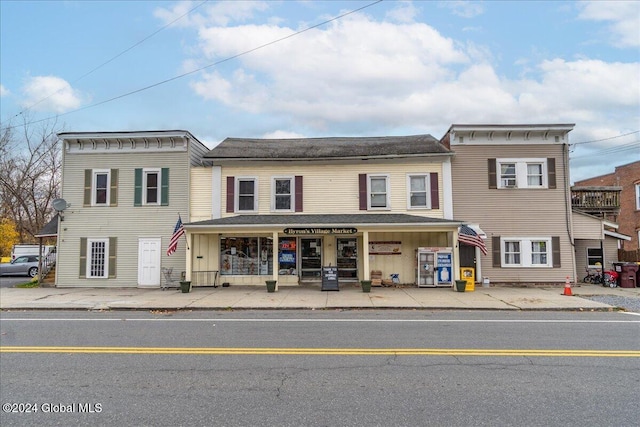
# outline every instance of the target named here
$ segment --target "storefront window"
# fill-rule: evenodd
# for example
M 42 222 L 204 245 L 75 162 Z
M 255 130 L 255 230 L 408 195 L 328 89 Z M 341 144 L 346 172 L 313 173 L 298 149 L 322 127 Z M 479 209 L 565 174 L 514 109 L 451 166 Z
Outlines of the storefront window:
M 278 253 L 279 267 L 279 275 L 297 275 L 296 264 L 296 242 L 297 242 L 296 238 L 284 238 L 279 241 L 279 249 Z
M 272 275 L 273 251 L 273 244 L 271 238 L 261 237 L 221 237 L 221 249 L 220 247 L 221 258 L 220 262 L 221 268 L 221 275 Z

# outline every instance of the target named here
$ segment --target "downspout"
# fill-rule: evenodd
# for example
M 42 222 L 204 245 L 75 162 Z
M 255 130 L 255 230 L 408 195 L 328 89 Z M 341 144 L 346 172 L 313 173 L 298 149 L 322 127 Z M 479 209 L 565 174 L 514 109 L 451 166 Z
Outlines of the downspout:
M 572 215 L 571 200 L 568 194 L 569 182 L 569 177 L 568 158 L 567 154 L 568 150 L 568 144 L 564 143 L 562 151 L 563 155 L 564 195 L 565 199 L 565 215 L 566 229 L 570 244 L 571 244 L 571 251 L 573 283 L 577 282 L 575 249 L 575 243 L 572 234 Z

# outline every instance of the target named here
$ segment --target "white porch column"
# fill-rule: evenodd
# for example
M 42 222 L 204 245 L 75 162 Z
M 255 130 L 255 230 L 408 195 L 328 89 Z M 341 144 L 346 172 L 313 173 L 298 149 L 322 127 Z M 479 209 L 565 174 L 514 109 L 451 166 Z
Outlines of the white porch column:
M 460 259 L 459 261 L 460 256 L 458 236 L 458 227 L 452 232 L 453 240 L 453 246 L 452 244 L 454 254 L 453 257 L 453 267 L 454 271 L 452 272 L 454 280 L 461 280 L 460 273 Z M 452 284 L 455 290 L 455 284 Z
M 272 280 L 276 280 L 276 290 L 278 290 L 279 284 L 277 281 L 279 274 L 279 262 L 278 258 L 279 254 L 279 245 L 278 232 L 274 231 L 272 235 L 273 241 L 273 247 L 272 270 Z
M 192 263 L 192 258 L 191 249 L 193 246 L 192 235 L 189 231 L 185 230 L 185 234 L 186 246 L 185 250 L 186 256 L 186 267 L 185 281 L 191 281 Z
M 369 252 L 369 240 L 368 231 L 363 231 L 362 237 L 363 249 L 363 264 L 364 276 L 362 280 L 370 280 L 370 275 Z

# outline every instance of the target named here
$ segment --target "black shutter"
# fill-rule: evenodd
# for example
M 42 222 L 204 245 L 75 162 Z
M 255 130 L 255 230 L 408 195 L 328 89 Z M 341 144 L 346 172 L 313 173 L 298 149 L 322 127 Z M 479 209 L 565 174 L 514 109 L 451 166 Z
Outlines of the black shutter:
M 496 164 L 496 160 L 495 158 L 491 158 L 489 159 L 488 160 L 488 188 L 491 189 L 497 189 L 497 183 Z
M 493 236 L 492 239 L 492 263 L 494 268 L 500 268 L 502 263 L 501 262 L 501 247 L 500 236 Z
M 561 266 L 561 261 L 560 242 L 560 238 L 557 236 L 553 236 L 552 239 L 552 256 L 553 268 L 560 268 Z
M 92 169 L 84 169 L 84 189 L 83 206 L 91 206 L 92 181 Z
M 119 169 L 111 169 L 110 172 L 110 206 L 117 206 L 118 200 L 118 175 Z
M 134 206 L 142 206 L 142 168 L 136 168 L 134 172 Z
M 549 189 L 553 189 L 557 188 L 556 177 L 556 163 L 555 158 L 548 158 L 547 161 L 548 183 L 548 187 Z
M 79 269 L 79 278 L 86 278 L 87 256 L 87 238 L 80 238 L 80 246 Z

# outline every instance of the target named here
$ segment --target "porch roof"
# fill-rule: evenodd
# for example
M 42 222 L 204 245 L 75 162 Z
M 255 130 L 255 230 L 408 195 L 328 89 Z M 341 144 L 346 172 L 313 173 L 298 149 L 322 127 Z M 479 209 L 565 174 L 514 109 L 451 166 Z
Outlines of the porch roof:
M 306 227 L 317 226 L 321 227 L 334 226 L 382 225 L 397 226 L 409 226 L 448 227 L 454 229 L 461 225 L 461 221 L 404 214 L 293 214 L 289 215 L 240 215 L 183 224 L 186 229 L 192 229 L 216 227 L 232 227 L 245 226 L 249 227 L 268 226 L 274 227 L 279 226 L 286 227 L 301 226 Z

